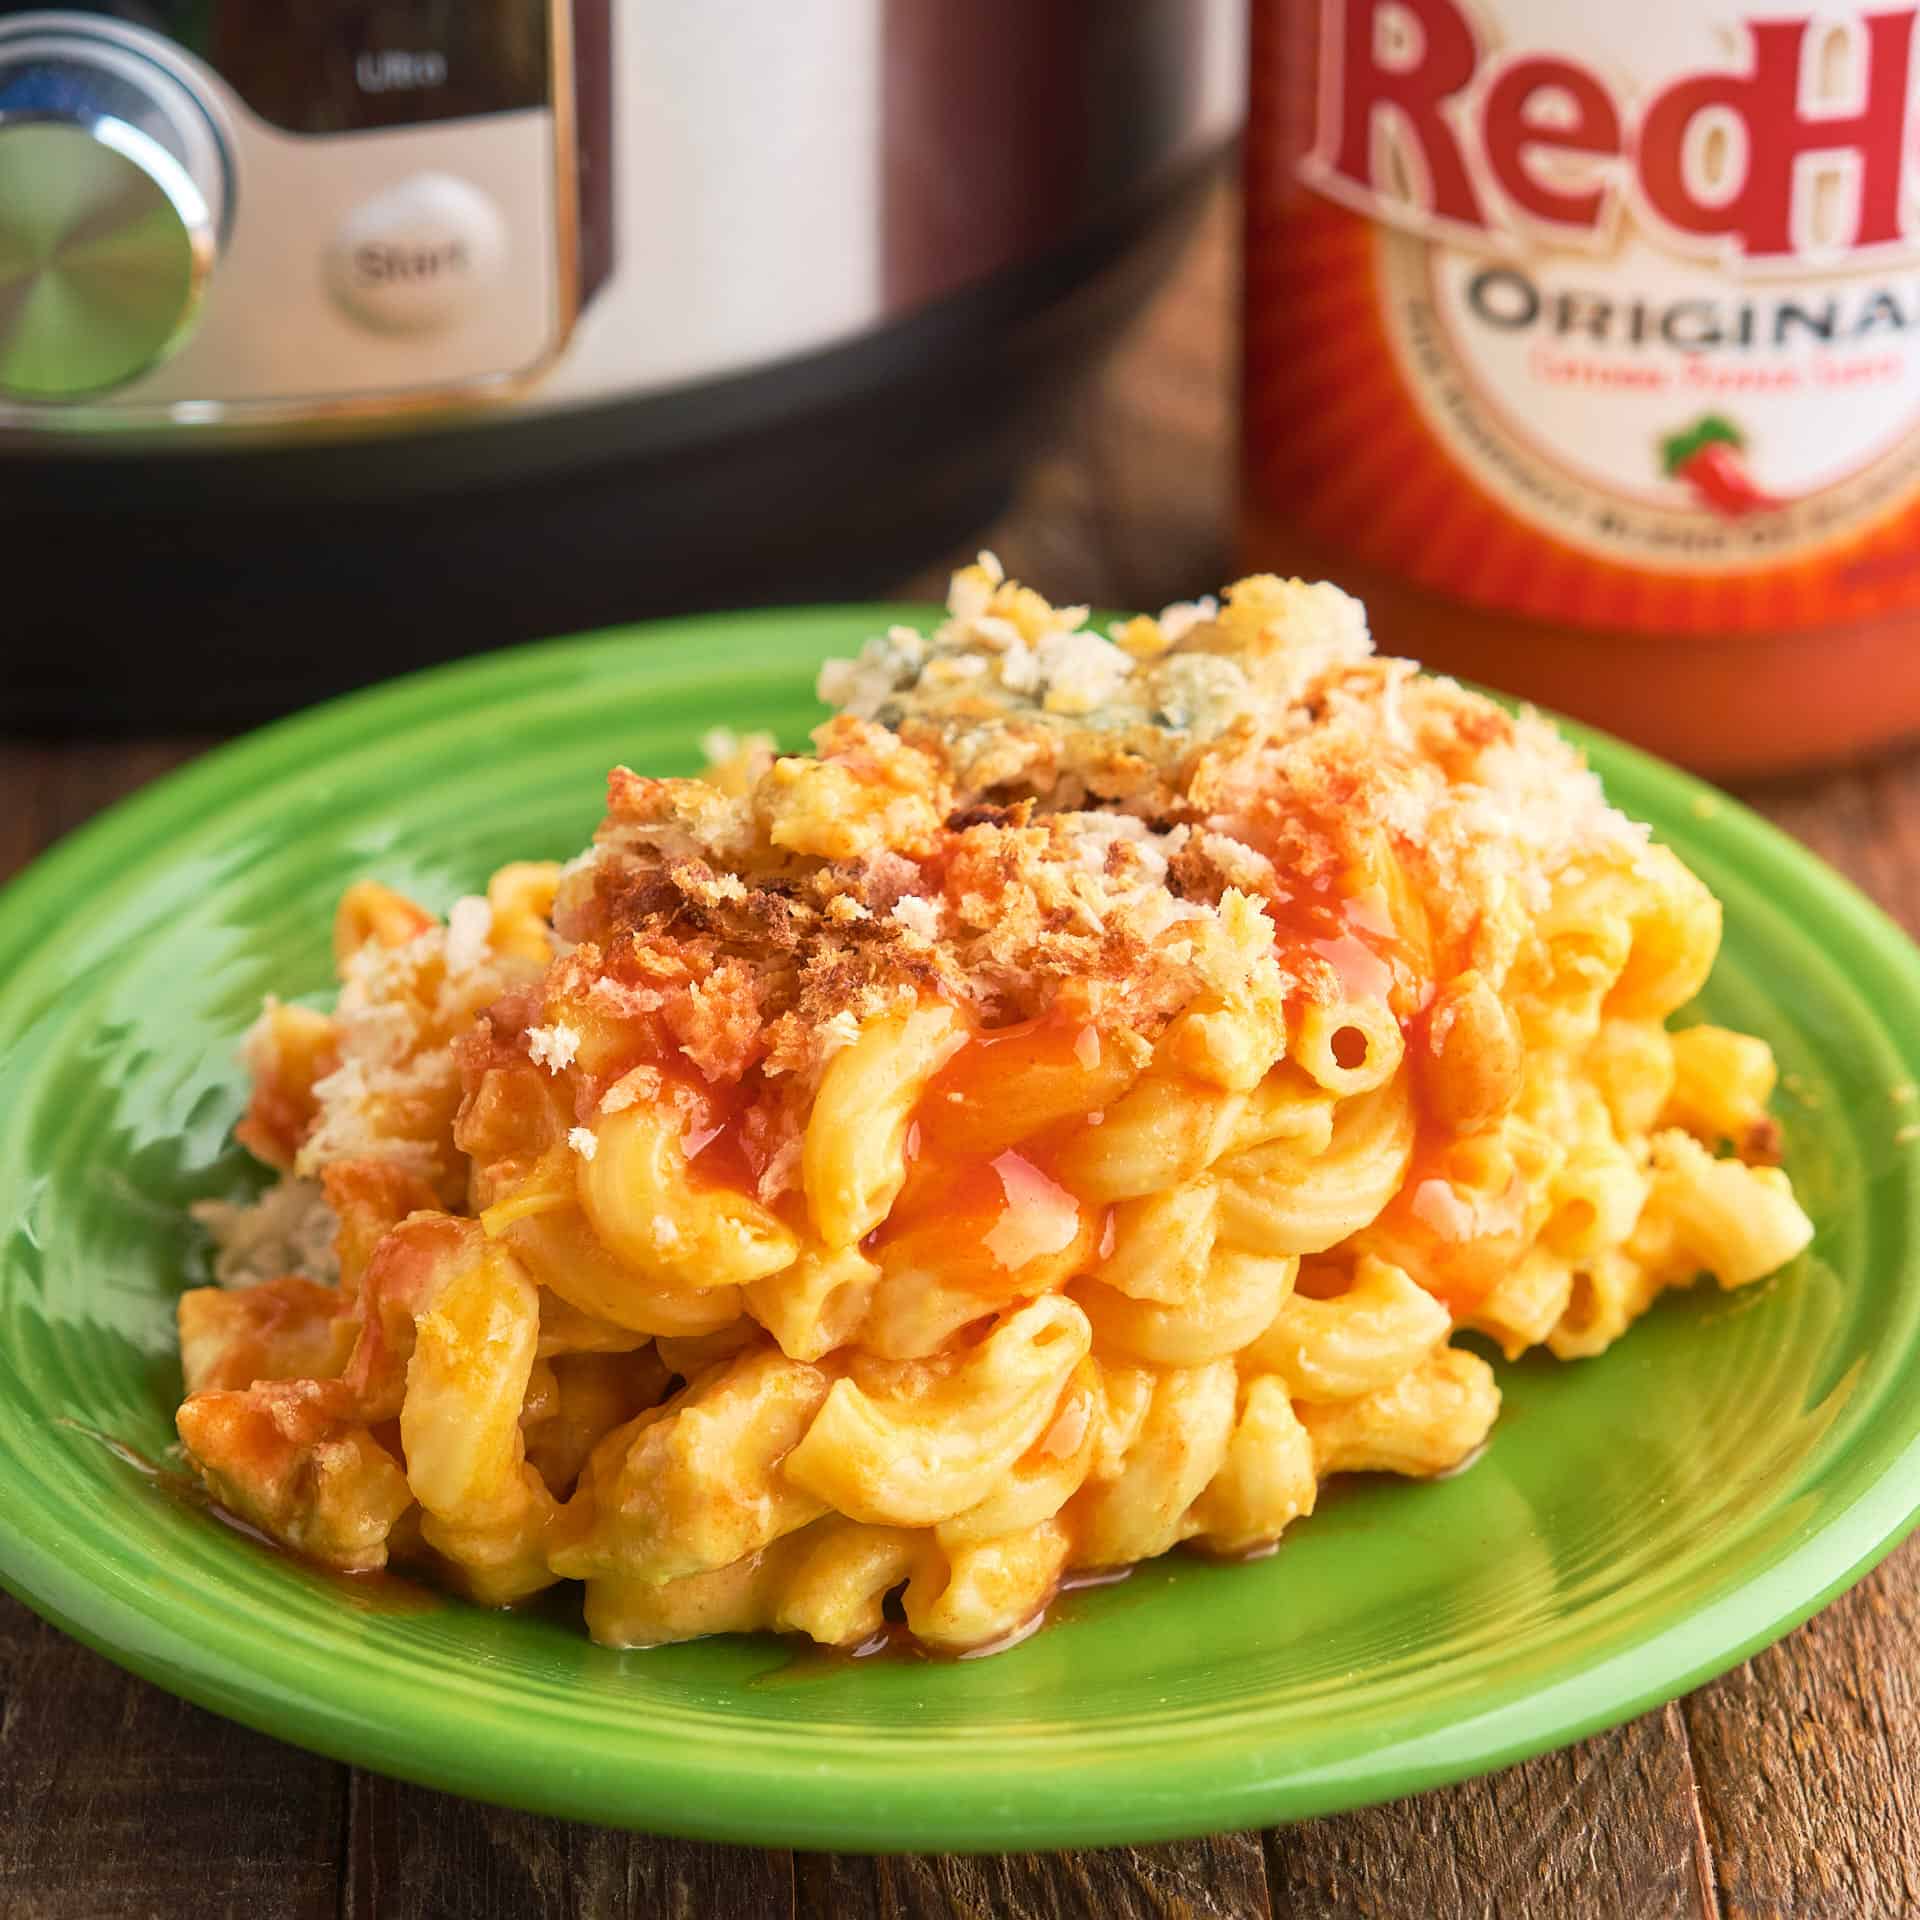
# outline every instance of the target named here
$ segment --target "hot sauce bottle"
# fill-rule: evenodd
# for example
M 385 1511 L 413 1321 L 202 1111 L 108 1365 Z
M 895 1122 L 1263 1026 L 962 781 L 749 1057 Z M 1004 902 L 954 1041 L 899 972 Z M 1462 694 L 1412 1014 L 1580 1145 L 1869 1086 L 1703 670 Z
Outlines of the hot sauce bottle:
M 1366 598 L 1381 645 L 1587 719 L 1713 773 L 1743 774 L 1832 760 L 1920 731 L 1920 7 L 1787 0 L 1254 0 L 1247 190 L 1242 545 L 1249 566 L 1333 578 Z

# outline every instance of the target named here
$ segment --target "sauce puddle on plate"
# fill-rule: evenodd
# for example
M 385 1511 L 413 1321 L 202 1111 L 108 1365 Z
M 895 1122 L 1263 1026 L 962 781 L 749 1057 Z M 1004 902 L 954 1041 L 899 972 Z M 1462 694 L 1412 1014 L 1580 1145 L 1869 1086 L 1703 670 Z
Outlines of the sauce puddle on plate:
M 394 1615 L 415 1615 L 442 1610 L 451 1604 L 449 1597 L 403 1575 L 384 1570 L 345 1572 L 328 1569 L 284 1550 L 270 1538 L 218 1505 L 195 1477 L 177 1467 L 161 1464 L 114 1436 L 73 1418 L 59 1415 L 52 1424 L 103 1448 L 168 1503 L 211 1519 L 258 1552 L 316 1582 L 353 1611 Z
M 754 1692 L 813 1682 L 844 1673 L 857 1663 L 883 1657 L 889 1664 L 953 1665 L 1003 1652 L 1047 1626 L 1059 1624 L 1076 1615 L 1075 1596 L 1088 1591 L 1116 1586 L 1128 1580 L 1135 1570 L 1132 1565 L 1072 1573 L 1061 1580 L 1050 1602 L 1031 1618 L 995 1641 L 953 1655 L 926 1647 L 907 1629 L 897 1589 L 884 1602 L 886 1619 L 880 1630 L 850 1649 L 801 1640 L 781 1663 L 749 1678 L 744 1686 Z

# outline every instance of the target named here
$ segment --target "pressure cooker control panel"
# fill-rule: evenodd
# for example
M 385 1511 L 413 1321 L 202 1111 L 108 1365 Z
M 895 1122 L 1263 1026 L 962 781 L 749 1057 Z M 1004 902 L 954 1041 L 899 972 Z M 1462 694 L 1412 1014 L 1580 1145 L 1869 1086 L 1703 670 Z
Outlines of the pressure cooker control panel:
M 100 427 L 273 424 L 513 393 L 560 352 L 581 299 L 581 142 L 575 113 L 574 8 L 541 0 L 145 0 L 140 4 L 28 10 L 0 1 L 0 433 L 83 434 Z M 580 8 L 604 29 L 607 0 Z

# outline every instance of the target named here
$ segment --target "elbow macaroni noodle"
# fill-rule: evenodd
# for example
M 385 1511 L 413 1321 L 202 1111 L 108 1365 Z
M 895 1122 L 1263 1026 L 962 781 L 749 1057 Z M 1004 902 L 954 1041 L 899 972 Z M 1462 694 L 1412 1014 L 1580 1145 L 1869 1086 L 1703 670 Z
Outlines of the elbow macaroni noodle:
M 344 1572 L 404 1565 L 492 1605 L 578 1579 L 595 1638 L 634 1646 L 764 1628 L 857 1648 L 897 1625 L 934 1651 L 988 1649 L 1036 1624 L 1063 1578 L 1193 1547 L 1243 1556 L 1310 1514 L 1329 1474 L 1450 1472 L 1483 1445 L 1500 1405 L 1493 1369 L 1460 1335 L 1572 1359 L 1599 1353 L 1671 1286 L 1751 1283 L 1799 1253 L 1813 1231 L 1775 1159 L 1772 1056 L 1758 1038 L 1665 1022 L 1703 984 L 1719 938 L 1718 906 L 1672 855 L 1636 842 L 1537 859 L 1531 899 L 1499 874 L 1476 883 L 1498 907 L 1449 932 L 1415 852 L 1377 827 L 1363 841 L 1364 913 L 1329 882 L 1302 905 L 1282 832 L 1216 847 L 1211 828 L 1115 830 L 1101 813 L 1092 861 L 1041 849 L 1030 943 L 1043 958 L 1085 933 L 1039 1006 L 996 1018 L 970 984 L 1005 966 L 986 910 L 972 975 L 934 937 L 1036 834 L 1030 800 L 979 822 L 927 800 L 880 728 L 831 761 L 744 759 L 720 787 L 625 779 L 596 859 L 669 862 L 699 931 L 613 945 L 574 870 L 518 863 L 442 923 L 372 881 L 348 890 L 334 932 L 345 987 L 335 1013 L 272 1004 L 248 1044 L 257 1088 L 240 1136 L 335 1225 L 338 1274 L 286 1263 L 249 1286 L 193 1290 L 181 1300 L 182 1440 L 215 1498 L 278 1541 Z M 741 846 L 776 872 L 814 877 L 822 927 L 882 927 L 896 973 L 835 976 L 854 1008 L 767 1040 L 791 948 L 727 922 L 743 891 L 710 853 L 689 878 L 687 845 Z M 1007 606 L 992 646 L 1043 616 L 980 568 L 956 579 L 956 608 Z M 1218 868 L 1217 907 L 1191 908 L 1181 861 Z M 944 905 L 900 889 L 942 845 Z M 1137 969 L 1125 994 L 1102 999 L 1088 952 Z M 1208 763 L 1218 818 L 1242 759 Z M 861 860 L 877 878 L 863 895 L 832 892 Z

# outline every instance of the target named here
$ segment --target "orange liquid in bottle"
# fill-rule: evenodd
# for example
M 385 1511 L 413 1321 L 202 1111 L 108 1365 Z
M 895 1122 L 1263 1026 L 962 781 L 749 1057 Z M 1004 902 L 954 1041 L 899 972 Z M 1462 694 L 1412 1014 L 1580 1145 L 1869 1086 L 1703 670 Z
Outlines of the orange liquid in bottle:
M 1248 567 L 1333 579 L 1365 599 L 1380 646 L 1566 711 L 1716 774 L 1748 774 L 1848 756 L 1920 731 L 1920 129 L 1911 116 L 1920 52 L 1913 7 L 1813 19 L 1698 0 L 1631 9 L 1542 0 L 1255 0 L 1247 179 L 1241 560 Z

